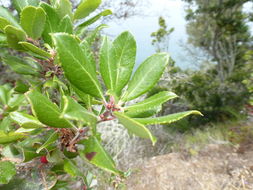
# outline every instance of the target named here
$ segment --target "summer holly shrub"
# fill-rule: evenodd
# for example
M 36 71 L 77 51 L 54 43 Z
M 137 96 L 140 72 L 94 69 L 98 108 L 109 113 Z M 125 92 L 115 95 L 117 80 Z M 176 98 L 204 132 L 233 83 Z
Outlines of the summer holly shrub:
M 6 161 L 0 162 L 0 184 L 7 184 L 16 174 L 16 167 L 20 169 L 20 163 L 33 163 L 31 171 L 42 171 L 38 175 L 41 179 L 42 188 L 46 185 L 48 189 L 52 188 L 56 189 L 67 188 L 68 184 L 67 178 L 60 178 L 65 175 L 69 175 L 69 179 L 82 180 L 83 187 L 89 189 L 92 181 L 92 176 L 90 172 L 86 173 L 81 172 L 79 165 L 77 165 L 76 158 L 92 164 L 116 176 L 124 177 L 125 173 L 117 169 L 112 159 L 103 147 L 100 136 L 96 129 L 98 123 L 117 119 L 130 133 L 140 137 L 150 139 L 155 146 L 156 139 L 145 125 L 172 123 L 191 114 L 201 114 L 193 110 L 160 117 L 153 117 L 165 102 L 176 97 L 174 93 L 166 91 L 159 92 L 148 98 L 133 105 L 128 105 L 127 102 L 137 98 L 149 91 L 157 83 L 169 61 L 169 55 L 165 53 L 158 53 L 147 58 L 138 68 L 135 73 L 132 73 L 135 62 L 136 50 L 136 43 L 134 37 L 128 32 L 123 32 L 113 42 L 105 35 L 100 49 L 99 62 L 94 58 L 93 43 L 97 34 L 105 25 L 100 25 L 87 35 L 84 35 L 87 27 L 95 22 L 101 17 L 111 14 L 110 10 L 103 11 L 92 17 L 88 17 L 100 4 L 101 0 L 83 0 L 73 13 L 70 0 L 51 0 L 49 4 L 35 0 L 31 1 L 27 0 L 21 1 L 13 0 L 13 5 L 19 14 L 17 18 L 6 9 L 0 6 L 0 26 L 1 46 L 5 48 L 6 52 L 1 58 L 12 70 L 20 75 L 20 79 L 12 86 L 7 84 L 0 86 L 1 118 L 0 131 L 1 159 Z M 46 182 L 50 179 L 50 183 Z

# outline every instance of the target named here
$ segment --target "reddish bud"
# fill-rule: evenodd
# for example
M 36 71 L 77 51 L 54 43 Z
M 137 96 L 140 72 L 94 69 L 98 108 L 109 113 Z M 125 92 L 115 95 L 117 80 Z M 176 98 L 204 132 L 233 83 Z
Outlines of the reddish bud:
M 40 162 L 44 164 L 47 164 L 48 162 L 47 158 L 45 157 L 47 156 L 41 156 L 40 158 Z
M 83 190 L 87 190 L 87 186 L 85 184 L 83 187 Z
M 85 156 L 90 162 L 97 153 L 95 152 L 89 152 L 91 153 L 86 153 Z

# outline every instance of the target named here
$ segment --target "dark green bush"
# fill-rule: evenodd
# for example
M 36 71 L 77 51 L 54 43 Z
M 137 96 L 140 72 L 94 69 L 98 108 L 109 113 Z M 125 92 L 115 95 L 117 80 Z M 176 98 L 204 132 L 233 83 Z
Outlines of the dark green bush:
M 195 72 L 187 77 L 183 79 L 184 81 L 173 82 L 173 89 L 176 93 L 181 94 L 184 102 L 189 108 L 194 108 L 200 110 L 205 116 L 190 123 L 195 124 L 204 124 L 210 122 L 220 122 L 224 121 L 228 119 L 239 119 L 237 118 L 243 115 L 244 106 L 248 101 L 249 97 L 249 93 L 247 89 L 243 83 L 233 80 L 229 80 L 222 82 L 216 78 L 215 79 L 214 71 L 211 69 L 206 72 L 199 71 Z

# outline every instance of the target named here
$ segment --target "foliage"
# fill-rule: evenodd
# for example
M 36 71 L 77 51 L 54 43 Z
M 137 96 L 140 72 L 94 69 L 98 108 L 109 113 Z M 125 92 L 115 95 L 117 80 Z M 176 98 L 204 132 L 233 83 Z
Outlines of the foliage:
M 252 39 L 248 25 L 249 19 L 249 15 L 243 12 L 243 5 L 249 0 L 240 1 L 228 0 L 222 1 L 212 0 L 207 2 L 202 0 L 186 0 L 189 4 L 187 19 L 188 20 L 187 29 L 189 36 L 189 43 L 205 52 L 212 57 L 212 61 L 215 67 L 211 68 L 205 67 L 205 73 L 197 72 L 189 76 L 189 81 L 190 85 L 184 85 L 178 84 L 176 88 L 176 92 L 184 92 L 184 96 L 190 104 L 190 108 L 193 105 L 205 112 L 208 117 L 204 119 L 211 121 L 223 121 L 227 118 L 234 118 L 238 116 L 249 99 L 250 91 L 246 86 L 244 82 L 251 78 L 250 74 L 252 70 L 251 61 L 252 59 L 251 52 L 252 45 L 249 43 Z
M 165 19 L 163 17 L 159 17 L 159 22 L 158 20 L 159 26 L 160 28 L 155 32 L 151 33 L 151 37 L 153 38 L 152 43 L 156 48 L 156 51 L 159 52 L 164 51 L 168 51 L 169 43 L 169 37 L 174 30 L 174 28 L 167 29 L 167 27 Z
M 241 111 L 244 109 L 244 106 L 247 102 L 250 94 L 244 84 L 236 82 L 231 81 L 227 81 L 222 83 L 217 79 L 215 79 L 215 70 L 211 69 L 205 71 L 196 71 L 186 77 L 179 82 L 177 81 L 174 82 L 173 89 L 176 93 L 181 94 L 181 96 L 185 102 L 186 105 L 190 108 L 194 107 L 196 109 L 200 110 L 206 117 L 190 122 L 192 124 L 202 124 L 210 122 L 224 121 L 228 119 L 238 119 L 242 113 Z
M 160 79 L 169 61 L 169 55 L 165 53 L 157 53 L 146 59 L 133 74 L 136 52 L 136 43 L 134 37 L 128 32 L 123 32 L 112 42 L 105 36 L 100 53 L 98 64 L 91 49 L 96 35 L 105 25 L 100 25 L 83 39 L 83 32 L 85 28 L 96 21 L 101 17 L 110 14 L 110 11 L 105 11 L 91 18 L 87 17 L 100 5 L 101 1 L 87 0 L 80 3 L 74 13 L 70 0 L 59 1 L 51 0 L 49 4 L 39 0 L 21 2 L 13 0 L 13 4 L 18 13 L 20 22 L 6 9 L 1 6 L 0 23 L 6 53 L 0 56 L 4 63 L 20 76 L 20 80 L 13 87 L 6 85 L 0 86 L 1 119 L 0 130 L 0 143 L 3 150 L 0 155 L 5 159 L 18 163 L 34 163 L 38 170 L 33 176 L 41 173 L 40 179 L 44 183 L 38 183 L 48 188 L 57 189 L 61 188 L 68 189 L 68 181 L 63 181 L 62 176 L 69 174 L 69 181 L 82 180 L 83 188 L 91 189 L 93 175 L 89 173 L 82 173 L 75 159 L 80 158 L 86 163 L 90 163 L 116 176 L 123 177 L 128 174 L 117 169 L 113 160 L 103 147 L 100 134 L 96 130 L 97 124 L 111 120 L 118 119 L 131 134 L 149 139 L 155 144 L 156 139 L 145 125 L 157 123 L 164 124 L 174 122 L 190 114 L 201 114 L 196 110 L 160 117 L 152 117 L 160 110 L 161 104 L 177 96 L 169 91 L 154 95 L 148 99 L 134 105 L 127 106 L 129 101 L 137 98 L 149 91 Z M 7 183 L 15 174 L 13 164 L 8 172 L 2 175 L 1 183 Z M 41 162 L 41 166 L 36 166 L 39 162 Z M 133 110 L 130 106 L 138 108 Z
M 250 0 L 227 0 L 223 1 L 215 0 L 208 1 L 202 0 L 184 0 L 190 4 L 189 8 L 187 11 L 188 13 L 186 17 L 188 21 L 187 28 L 187 32 L 189 35 L 189 43 L 196 47 L 200 48 L 208 54 L 212 56 L 213 62 L 218 64 L 216 66 L 217 76 L 220 80 L 222 82 L 229 78 L 237 72 L 242 72 L 244 66 L 247 61 L 243 58 L 247 51 L 251 46 L 249 42 L 251 39 L 249 28 L 247 24 L 249 17 L 250 16 L 243 12 L 243 5 Z M 248 77 L 247 73 L 245 73 L 244 78 Z

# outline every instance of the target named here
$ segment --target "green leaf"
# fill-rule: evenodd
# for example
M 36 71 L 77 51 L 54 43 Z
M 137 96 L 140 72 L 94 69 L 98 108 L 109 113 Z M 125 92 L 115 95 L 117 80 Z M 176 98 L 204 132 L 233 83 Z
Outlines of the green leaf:
M 25 32 L 20 29 L 10 25 L 6 26 L 4 30 L 7 37 L 7 41 L 9 46 L 10 47 L 17 50 L 23 50 L 23 47 L 19 44 L 18 43 L 18 42 L 23 41 L 27 40 L 26 39 L 26 35 Z
M 79 19 L 87 17 L 88 15 L 98 8 L 98 7 L 101 3 L 101 0 L 82 0 L 82 1 L 77 8 L 74 14 L 74 19 Z
M 108 37 L 105 37 L 103 40 L 102 45 L 100 51 L 100 72 L 102 76 L 104 82 L 108 90 L 109 89 L 114 89 L 115 84 L 116 80 L 116 63 L 111 61 L 113 55 L 111 55 L 111 51 L 112 44 Z
M 57 105 L 56 105 L 50 101 L 47 97 L 38 92 L 38 91 L 33 90 L 26 93 L 26 96 L 32 107 L 33 114 L 37 117 L 39 121 L 51 127 L 62 128 L 68 128 L 72 127 L 72 124 L 70 122 L 63 118 L 60 118 L 60 110 Z
M 161 92 L 160 92 L 148 98 L 143 101 L 133 105 L 125 107 L 124 109 L 126 113 L 125 114 L 130 117 L 148 117 L 153 115 L 159 111 L 161 110 L 161 105 L 166 102 L 174 98 L 178 97 L 177 95 L 171 92 L 165 91 Z
M 45 42 L 51 45 L 52 43 L 52 39 L 50 35 L 50 33 L 54 33 L 59 31 L 59 24 L 61 20 L 57 13 L 55 9 L 49 5 L 43 2 L 40 5 L 44 10 L 46 13 L 46 21 L 43 33 L 42 35 Z
M 11 23 L 6 19 L 2 17 L 0 17 L 0 31 L 4 32 L 4 29 L 7 25 L 11 25 Z
M 199 111 L 193 110 L 189 111 L 188 111 L 177 113 L 172 114 L 165 116 L 153 118 L 137 118 L 133 119 L 136 120 L 136 121 L 145 125 L 150 124 L 169 124 L 177 121 L 189 115 L 193 114 L 202 115 Z
M 105 10 L 101 12 L 95 16 L 86 21 L 79 25 L 77 26 L 80 27 L 86 27 L 92 24 L 101 18 L 101 17 L 111 15 L 112 13 L 112 11 L 108 9 L 106 10 Z
M 142 63 L 136 71 L 128 85 L 127 91 L 126 92 L 122 99 L 124 101 L 128 101 L 136 98 L 143 94 L 152 88 L 158 82 L 164 71 L 164 70 L 168 64 L 169 60 L 169 55 L 166 53 L 158 53 L 156 54 L 151 56 Z
M 24 7 L 28 6 L 29 5 L 34 6 L 38 6 L 38 5 L 40 1 L 41 0 L 12 0 L 12 3 L 16 10 L 20 13 Z
M 135 64 L 136 52 L 136 42 L 132 34 L 126 31 L 122 33 L 114 40 L 113 45 L 111 51 L 112 51 L 110 55 L 113 56 L 111 65 L 112 64 L 116 65 L 116 75 L 114 87 L 113 91 L 118 95 L 120 95 L 122 90 L 128 82 L 131 76 L 133 68 Z
M 0 85 L 0 103 L 4 104 L 2 105 L 7 105 L 9 101 L 9 100 L 11 97 L 11 90 L 9 85 L 5 84 L 6 85 Z
M 49 58 L 51 57 L 50 53 L 47 52 L 40 48 L 39 48 L 36 46 L 30 43 L 26 42 L 19 42 L 19 44 L 21 44 L 24 48 L 25 49 L 30 51 L 41 56 Z
M 28 91 L 29 90 L 29 86 L 27 84 L 20 80 L 17 80 L 15 84 L 15 86 L 14 91 L 18 93 L 22 93 L 22 94 Z
M 3 62 L 11 67 L 12 70 L 19 74 L 28 75 L 33 75 L 37 76 L 40 74 L 35 70 L 36 69 L 32 67 L 24 60 L 18 57 L 12 56 L 7 56 L 3 58 Z
M 86 108 L 89 109 L 91 108 L 92 104 L 92 99 L 93 99 L 90 95 L 86 94 L 83 92 L 79 90 L 73 86 L 72 87 L 73 89 L 76 94 L 81 100 L 81 102 L 82 100 L 84 104 L 85 103 Z
M 8 184 L 11 179 L 16 175 L 16 169 L 14 164 L 9 161 L 1 161 L 0 164 L 0 184 Z
M 22 27 L 26 32 L 28 36 L 36 40 L 37 39 L 41 36 L 44 29 L 45 24 L 46 20 L 46 14 L 44 10 L 40 7 L 38 7 L 28 6 L 24 8 L 21 13 L 21 25 Z
M 70 17 L 68 16 L 70 15 L 66 15 L 60 22 L 59 25 L 58 32 L 64 32 L 69 34 L 73 34 L 73 25 Z
M 42 123 L 32 116 L 25 113 L 19 112 L 11 112 L 10 115 L 11 119 L 22 127 L 27 129 L 32 128 L 38 128 L 45 127 Z
M 0 126 L 0 130 L 6 132 L 10 131 L 11 126 L 11 122 L 12 122 L 9 116 L 5 117 L 4 117 L 2 121 L 1 119 Z
M 84 55 L 84 53 L 77 41 L 73 36 L 66 34 L 62 33 L 58 33 L 53 35 L 54 42 L 56 46 L 57 51 L 59 58 L 60 61 L 66 77 L 73 86 L 74 86 L 85 93 L 99 98 L 103 98 L 103 94 L 102 89 L 92 66 L 88 63 L 87 64 L 87 59 Z
M 44 144 L 37 149 L 36 153 L 40 153 L 40 151 L 46 148 L 50 145 L 54 143 L 56 143 L 54 142 L 58 139 L 59 135 L 58 137 L 58 132 L 55 132 L 51 134 L 49 138 L 48 138 Z
M 25 138 L 25 135 L 23 133 L 19 133 L 13 132 L 5 133 L 4 131 L 0 131 L 0 144 L 4 144 L 14 142 L 21 139 Z
M 85 40 L 83 40 L 80 44 L 81 47 L 87 60 L 87 63 L 91 66 L 89 67 L 93 68 L 93 72 L 96 72 L 96 61 L 95 59 L 89 43 Z
M 12 0 L 12 3 L 15 9 L 19 12 L 21 12 L 24 7 L 28 5 L 27 0 Z
M 65 96 L 63 96 L 64 104 L 63 112 L 62 113 L 62 117 L 73 120 L 82 121 L 93 127 L 95 127 L 97 122 L 97 117 L 91 112 L 90 112 L 83 107 L 72 99 L 72 98 Z
M 106 171 L 113 173 L 117 175 L 121 174 L 121 172 L 116 169 L 115 164 L 111 157 L 104 149 L 97 138 L 94 136 L 90 136 L 89 139 L 82 141 L 83 145 L 84 143 L 85 149 L 79 152 L 81 153 L 82 158 L 86 160 L 100 168 Z
M 4 28 L 5 27 L 1 28 L 1 20 L 3 21 L 4 18 L 5 22 L 8 22 L 9 24 L 14 26 L 20 28 L 20 27 L 17 20 L 12 14 L 9 10 L 1 6 L 0 7 L 0 31 L 2 28 L 2 32 Z
M 32 148 L 24 147 L 26 148 L 21 148 L 22 153 L 23 157 L 22 163 L 23 162 L 28 162 L 32 160 L 37 157 L 42 156 L 41 152 L 40 154 L 37 154 L 36 152 L 36 148 Z
M 83 173 L 78 169 L 80 168 L 76 166 L 75 162 L 69 159 L 64 159 L 64 171 L 70 175 L 70 176 L 74 177 L 79 176 L 84 177 Z
M 72 10 L 72 5 L 70 1 L 68 0 L 57 0 L 55 4 L 54 5 L 55 8 L 60 18 L 64 18 L 67 14 L 71 19 L 71 21 L 73 17 Z
M 91 31 L 85 39 L 88 43 L 88 45 L 89 43 L 91 47 L 94 42 L 99 32 L 103 29 L 108 27 L 108 25 L 102 24 L 97 27 L 92 31 Z
M 7 38 L 5 34 L 1 34 L 0 32 L 0 47 L 6 47 L 7 45 Z
M 12 94 L 11 98 L 9 100 L 8 105 L 12 110 L 14 107 L 18 107 L 21 106 L 24 100 L 25 100 L 25 96 L 22 94 Z
M 154 137 L 148 129 L 142 124 L 138 122 L 137 121 L 137 120 L 131 118 L 122 113 L 116 112 L 114 112 L 114 114 L 124 126 L 124 127 L 128 129 L 128 131 L 136 135 L 137 136 L 144 138 L 150 139 L 151 140 L 153 145 L 156 143 L 156 137 Z

